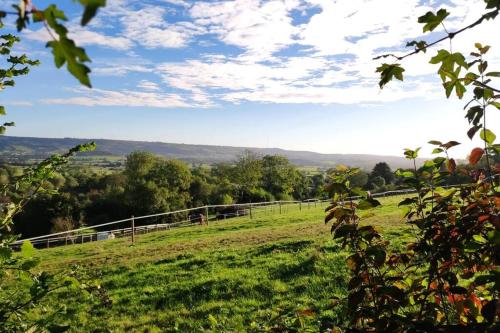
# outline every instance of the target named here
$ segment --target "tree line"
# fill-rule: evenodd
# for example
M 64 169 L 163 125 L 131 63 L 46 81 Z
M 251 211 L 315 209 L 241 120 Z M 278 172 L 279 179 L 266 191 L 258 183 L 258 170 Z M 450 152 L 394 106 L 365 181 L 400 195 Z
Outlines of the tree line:
M 191 166 L 180 160 L 168 159 L 146 152 L 139 151 L 127 155 L 124 170 L 109 170 L 89 167 L 83 168 L 74 166 L 56 174 L 46 182 L 47 190 L 33 198 L 14 220 L 14 231 L 24 237 L 30 237 L 55 232 L 66 231 L 85 226 L 89 226 L 129 217 L 133 215 L 137 216 L 208 205 L 222 205 L 279 200 L 302 200 L 312 198 L 326 198 L 329 194 L 326 188 L 333 170 L 326 170 L 308 174 L 295 166 L 285 156 L 271 155 L 260 156 L 247 150 L 232 163 L 223 163 L 212 165 L 195 165 Z M 371 172 L 361 170 L 350 178 L 351 185 L 375 192 L 380 192 L 404 188 L 402 178 L 396 175 L 387 163 L 381 162 L 376 164 Z M 23 168 L 4 165 L 0 167 L 0 184 L 8 183 L 23 173 Z M 449 182 L 456 184 L 467 181 L 466 177 L 457 177 Z M 13 191 L 4 195 L 0 200 L 5 201 L 18 194 Z

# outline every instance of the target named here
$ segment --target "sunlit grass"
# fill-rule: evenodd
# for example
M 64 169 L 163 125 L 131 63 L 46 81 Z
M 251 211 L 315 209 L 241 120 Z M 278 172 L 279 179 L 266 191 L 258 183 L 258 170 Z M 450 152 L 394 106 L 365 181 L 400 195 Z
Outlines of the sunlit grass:
M 213 316 L 219 324 L 217 331 L 245 332 L 252 322 L 268 320 L 272 313 L 284 309 L 312 309 L 323 322 L 342 322 L 345 318 L 343 302 L 335 303 L 331 299 L 344 296 L 348 277 L 345 265 L 346 254 L 331 240 L 330 226 L 323 223 L 323 206 L 311 204 L 302 206 L 301 212 L 297 207 L 285 207 L 280 215 L 278 209 L 254 212 L 254 218 L 245 217 L 229 219 L 206 226 L 197 226 L 138 236 L 134 245 L 126 238 L 41 250 L 38 254 L 43 260 L 44 269 L 55 270 L 63 269 L 72 264 L 78 264 L 102 273 L 102 283 L 113 302 L 112 307 L 95 318 L 80 314 L 76 319 L 78 328 L 87 331 L 104 328 L 114 331 L 137 331 L 198 332 L 210 326 L 209 315 Z M 377 226 L 386 236 L 397 240 L 398 245 L 408 239 L 397 203 L 400 198 L 382 198 L 383 206 L 363 213 L 363 222 Z

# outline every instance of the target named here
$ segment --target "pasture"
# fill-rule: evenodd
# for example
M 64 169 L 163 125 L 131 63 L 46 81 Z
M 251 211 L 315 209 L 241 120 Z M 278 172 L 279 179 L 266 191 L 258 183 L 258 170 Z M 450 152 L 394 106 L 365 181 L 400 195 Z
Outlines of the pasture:
M 67 300 L 66 317 L 74 331 L 195 332 L 258 332 L 270 327 L 284 327 L 295 321 L 311 321 L 318 329 L 345 323 L 346 314 L 344 300 L 348 278 L 345 262 L 346 255 L 332 239 L 329 226 L 323 223 L 323 207 L 311 205 L 299 211 L 297 207 L 285 209 L 283 213 L 264 211 L 254 214 L 253 220 L 247 216 L 219 221 L 206 226 L 196 226 L 140 235 L 133 246 L 127 238 L 38 250 L 36 255 L 42 260 L 42 269 L 57 271 L 77 265 L 99 278 L 110 302 L 109 306 L 96 309 L 82 305 L 69 293 L 60 293 L 53 297 L 63 297 Z M 397 205 L 401 197 L 382 198 L 382 206 L 362 213 L 363 223 L 374 225 L 381 229 L 384 235 L 400 244 L 408 240 L 409 236 Z

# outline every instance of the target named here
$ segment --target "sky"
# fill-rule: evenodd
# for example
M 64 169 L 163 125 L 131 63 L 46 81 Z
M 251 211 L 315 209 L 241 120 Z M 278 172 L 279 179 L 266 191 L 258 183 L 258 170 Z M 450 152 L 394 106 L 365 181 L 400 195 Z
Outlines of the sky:
M 244 0 L 222 1 L 152 0 L 108 0 L 108 4 L 85 29 L 78 26 L 82 8 L 72 1 L 33 1 L 40 9 L 54 2 L 66 11 L 71 38 L 85 48 L 90 57 L 92 89 L 84 88 L 64 70 L 55 68 L 50 50 L 44 47 L 50 36 L 42 24 L 33 24 L 21 34 L 22 40 L 15 53 L 25 52 L 42 63 L 27 76 L 17 80 L 15 88 L 2 91 L 0 102 L 7 107 L 8 119 L 16 122 L 16 127 L 9 129 L 8 134 L 18 136 L 98 138 L 291 149 L 330 153 L 355 153 L 389 155 L 401 155 L 404 148 L 424 147 L 423 154 L 430 155 L 429 140 L 454 140 L 464 143 L 455 149 L 456 157 L 464 157 L 478 141 L 472 142 L 464 135 L 468 127 L 463 109 L 464 101 L 446 98 L 434 65 L 427 63 L 438 47 L 403 61 L 406 70 L 404 82 L 395 82 L 380 91 L 376 70 L 379 63 L 371 58 L 387 52 L 402 54 L 409 51 L 405 46 L 406 42 L 415 39 L 431 41 L 445 34 L 441 28 L 430 34 L 424 34 L 416 19 L 430 10 L 445 8 L 452 12 L 445 24 L 446 29 L 453 31 L 476 20 L 483 12 L 483 0 Z M 451 45 L 444 42 L 439 48 L 471 52 L 475 42 L 492 45 L 489 57 L 490 68 L 500 69 L 500 18 L 457 36 Z M 489 112 L 490 128 L 500 134 L 500 117 L 497 109 Z M 7 20 L 6 33 L 13 29 L 13 23 Z M 3 1 L 0 8 L 5 9 L 10 1 Z

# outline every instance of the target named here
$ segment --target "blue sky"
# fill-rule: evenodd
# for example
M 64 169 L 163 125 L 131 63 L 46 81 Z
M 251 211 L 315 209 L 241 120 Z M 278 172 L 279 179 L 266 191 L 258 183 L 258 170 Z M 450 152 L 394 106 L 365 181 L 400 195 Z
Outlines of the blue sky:
M 380 92 L 373 57 L 388 50 L 396 52 L 404 51 L 405 41 L 422 37 L 422 27 L 416 23 L 417 16 L 444 6 L 452 12 L 447 28 L 451 30 L 471 22 L 481 15 L 482 0 L 421 1 L 417 0 L 276 0 L 199 1 L 167 0 L 159 1 L 108 0 L 108 5 L 86 29 L 77 26 L 81 8 L 69 1 L 57 1 L 64 5 L 70 19 L 68 24 L 77 43 L 84 46 L 91 58 L 93 90 L 85 88 L 63 70 L 55 69 L 50 53 L 44 46 L 50 37 L 43 26 L 33 25 L 21 35 L 23 41 L 16 51 L 29 53 L 43 62 L 27 77 L 19 79 L 15 88 L 2 92 L 2 101 L 9 113 L 7 117 L 18 125 L 7 134 L 21 136 L 100 138 L 261 147 L 275 147 L 331 153 L 362 153 L 400 155 L 403 148 L 421 146 L 431 139 L 460 141 L 464 143 L 455 153 L 463 158 L 473 145 L 464 134 L 467 128 L 461 101 L 447 101 L 435 73 L 437 68 L 428 64 L 429 56 L 437 51 L 411 58 L 404 64 L 407 69 L 405 83 L 394 83 Z M 494 21 L 461 36 L 452 43 L 455 50 L 471 50 L 475 41 L 492 45 L 490 67 L 500 68 L 500 44 L 495 33 L 500 24 Z M 500 132 L 498 112 L 492 111 L 490 119 L 491 128 Z M 53 1 L 34 1 L 40 8 Z

